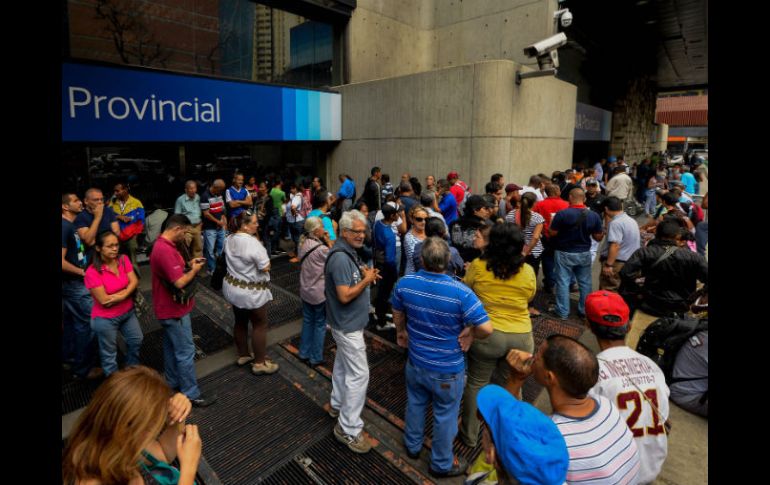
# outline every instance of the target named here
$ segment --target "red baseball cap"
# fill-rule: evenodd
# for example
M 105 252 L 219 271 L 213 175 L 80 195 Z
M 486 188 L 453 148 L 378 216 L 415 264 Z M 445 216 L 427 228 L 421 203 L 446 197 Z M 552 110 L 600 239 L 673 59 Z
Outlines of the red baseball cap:
M 597 324 L 609 327 L 620 327 L 625 325 L 629 319 L 629 308 L 621 296 L 617 293 L 605 290 L 601 290 L 590 293 L 586 298 L 585 303 L 585 312 L 588 320 Z
M 447 176 L 447 180 L 456 179 L 460 178 L 458 172 L 454 171 L 450 171 Z

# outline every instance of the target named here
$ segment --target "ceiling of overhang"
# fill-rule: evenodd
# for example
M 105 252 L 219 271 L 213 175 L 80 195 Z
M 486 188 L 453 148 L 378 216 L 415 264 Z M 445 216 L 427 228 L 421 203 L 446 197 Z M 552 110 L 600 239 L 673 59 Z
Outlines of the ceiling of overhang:
M 561 8 L 568 7 L 575 17 L 571 26 L 563 29 L 575 48 L 586 52 L 586 57 L 605 66 L 608 71 L 624 71 L 631 76 L 648 75 L 657 85 L 659 92 L 687 88 L 708 86 L 708 0 L 568 0 L 560 4 Z

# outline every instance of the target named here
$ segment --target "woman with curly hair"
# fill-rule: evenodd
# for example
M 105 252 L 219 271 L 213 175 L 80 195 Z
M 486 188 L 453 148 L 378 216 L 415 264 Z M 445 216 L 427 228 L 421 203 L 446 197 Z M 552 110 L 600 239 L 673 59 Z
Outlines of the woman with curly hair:
M 477 416 L 476 397 L 481 387 L 489 383 L 495 370 L 499 370 L 501 383 L 505 382 L 508 370 L 505 358 L 509 350 L 518 349 L 531 353 L 535 350 L 528 304 L 536 294 L 536 277 L 533 268 L 525 262 L 524 250 L 525 234 L 515 223 L 506 222 L 492 227 L 489 236 L 489 243 L 481 257 L 472 261 L 467 269 L 464 281 L 478 296 L 487 312 L 494 330 L 489 338 L 474 341 L 468 352 L 468 366 L 461 425 L 459 436 L 467 446 L 476 447 L 479 433 L 479 422 Z
M 97 389 L 91 401 L 80 417 L 69 438 L 63 460 L 63 483 L 67 485 L 142 485 L 148 482 L 166 484 L 193 485 L 201 454 L 202 445 L 196 425 L 183 425 L 192 408 L 189 399 L 179 392 L 172 396 L 172 391 L 157 371 L 143 366 L 134 366 L 114 373 Z M 179 470 L 169 464 L 176 459 L 180 462 Z

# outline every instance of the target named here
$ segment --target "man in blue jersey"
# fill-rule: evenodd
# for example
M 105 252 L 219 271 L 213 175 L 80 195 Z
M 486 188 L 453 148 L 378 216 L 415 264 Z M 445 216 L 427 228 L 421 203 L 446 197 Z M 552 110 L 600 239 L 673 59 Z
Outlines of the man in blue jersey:
M 424 437 L 425 414 L 428 403 L 432 402 L 434 418 L 430 472 L 436 478 L 462 475 L 467 467 L 466 461 L 453 455 L 453 441 L 457 433 L 458 414 L 465 381 L 465 365 L 463 352 L 469 347 L 471 338 L 485 338 L 492 333 L 492 324 L 478 297 L 467 287 L 444 273 L 449 262 L 450 253 L 448 244 L 442 238 L 430 237 L 423 242 L 421 254 L 424 269 L 400 279 L 392 295 L 393 319 L 397 329 L 397 340 L 399 345 L 408 349 L 409 358 L 406 367 L 407 403 L 404 443 L 410 458 L 418 458 Z

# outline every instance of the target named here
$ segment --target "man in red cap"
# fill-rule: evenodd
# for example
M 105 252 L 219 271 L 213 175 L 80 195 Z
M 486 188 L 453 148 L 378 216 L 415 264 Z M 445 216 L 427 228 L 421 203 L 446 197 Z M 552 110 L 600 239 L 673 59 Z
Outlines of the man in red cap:
M 601 352 L 596 356 L 599 363 L 599 378 L 596 384 L 588 393 L 593 396 L 602 396 L 617 404 L 621 415 L 634 435 L 640 457 L 639 484 L 651 483 L 660 472 L 667 455 L 667 436 L 664 424 L 669 414 L 669 390 L 662 371 L 652 360 L 625 345 L 625 337 L 630 328 L 628 307 L 621 296 L 611 291 L 601 290 L 588 294 L 585 304 L 586 318 L 591 331 L 596 336 Z
M 465 198 L 467 192 L 469 192 L 467 184 L 459 179 L 459 174 L 455 171 L 450 171 L 447 176 L 447 180 L 450 185 L 450 191 L 455 198 L 459 209 L 460 208 Z

